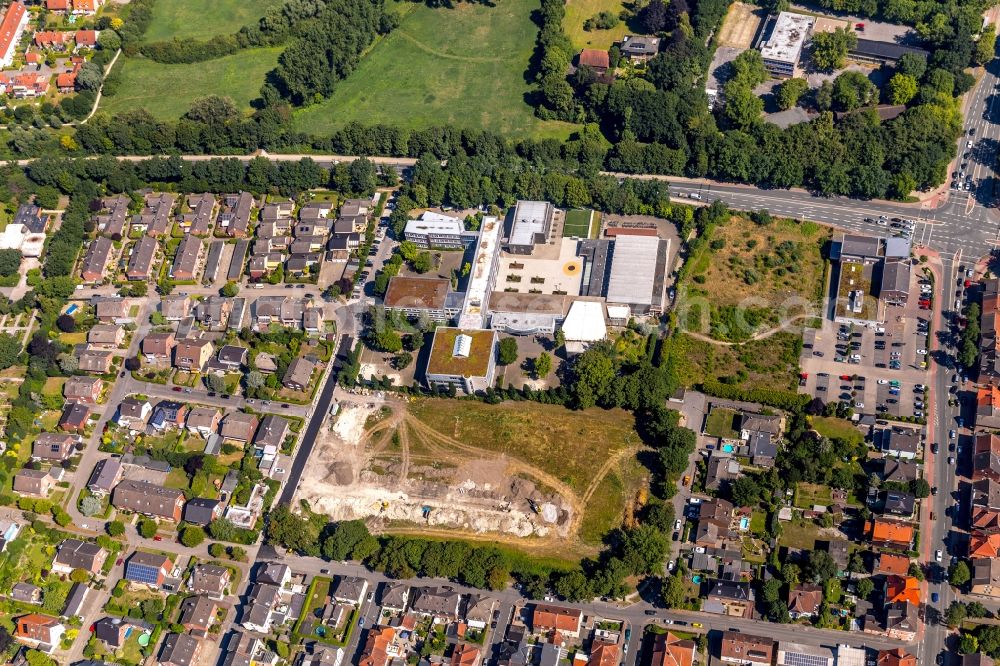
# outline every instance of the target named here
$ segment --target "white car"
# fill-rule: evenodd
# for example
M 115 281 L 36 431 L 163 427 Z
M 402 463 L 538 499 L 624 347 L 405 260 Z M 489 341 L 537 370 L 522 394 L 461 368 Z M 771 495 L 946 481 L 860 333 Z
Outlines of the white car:
M 701 503 L 702 501 L 700 498 L 696 497 L 693 497 L 689 498 L 688 503 L 692 505 L 697 505 Z
M 949 432 L 949 438 L 953 440 L 956 439 L 957 435 L 956 431 L 952 428 Z
M 674 524 L 674 530 L 679 532 L 680 528 L 681 530 L 682 524 L 681 520 L 677 519 Z
M 696 192 L 693 192 L 688 195 L 690 199 L 696 200 L 700 200 L 702 199 L 702 195 L 701 194 Z
M 935 559 L 938 563 L 942 562 L 943 558 L 943 554 L 941 550 L 937 550 L 935 554 Z
M 925 355 L 927 354 L 927 350 L 925 349 L 919 349 L 915 352 L 919 355 Z
M 698 553 L 705 553 L 705 549 L 703 546 L 699 546 L 695 548 L 695 552 Z
M 854 404 L 855 408 L 861 409 L 865 406 L 863 402 L 855 402 Z
M 878 381 L 877 379 L 877 384 L 882 385 L 888 384 L 888 380 L 884 379 L 879 379 Z
M 968 140 L 966 146 L 968 148 L 972 148 L 973 146 L 973 142 L 970 140 Z

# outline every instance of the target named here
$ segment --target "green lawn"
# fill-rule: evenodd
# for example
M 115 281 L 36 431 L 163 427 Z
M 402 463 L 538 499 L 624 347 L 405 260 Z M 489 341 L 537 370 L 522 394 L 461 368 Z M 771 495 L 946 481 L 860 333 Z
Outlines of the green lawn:
M 705 432 L 711 436 L 733 439 L 739 438 L 739 434 L 733 427 L 737 413 L 735 410 L 724 408 L 713 408 L 709 414 L 706 420 Z
M 591 220 L 593 215 L 593 211 L 589 209 L 584 209 L 580 210 L 570 210 L 566 212 L 563 228 L 563 237 L 595 238 L 597 235 L 592 233 L 592 227 Z
M 864 439 L 860 431 L 849 421 L 833 417 L 821 417 L 818 416 L 810 418 L 810 422 L 813 428 L 821 435 L 830 439 L 839 439 L 844 440 L 854 445 L 862 443 Z
M 239 107 L 249 111 L 249 102 L 258 95 L 266 73 L 275 67 L 281 48 L 244 50 L 234 55 L 194 64 L 161 64 L 141 57 L 121 59 L 122 63 L 115 66 L 122 69 L 123 81 L 116 95 L 102 98 L 101 109 L 111 114 L 144 107 L 156 117 L 162 119 L 176 119 L 185 113 L 197 99 L 215 94 L 232 98 Z
M 524 75 L 534 49 L 538 28 L 531 20 L 531 13 L 538 10 L 538 0 L 505 0 L 489 6 L 477 3 L 456 3 L 455 8 L 429 8 L 422 3 L 403 3 L 399 10 L 403 15 L 400 26 L 375 45 L 348 78 L 339 83 L 331 99 L 295 113 L 295 129 L 318 135 L 328 134 L 350 122 L 383 123 L 412 128 L 447 125 L 464 128 L 487 129 L 506 136 L 568 137 L 575 124 L 538 120 L 524 98 L 532 89 Z
M 619 41 L 628 31 L 625 22 L 621 21 L 613 28 L 606 30 L 585 31 L 583 27 L 585 21 L 603 11 L 609 11 L 617 15 L 624 9 L 624 3 L 620 0 L 568 0 L 566 4 L 563 27 L 575 49 L 594 48 L 608 50 L 615 41 Z
M 250 2 L 239 0 L 215 0 L 209 5 L 210 13 L 206 16 L 206 3 L 195 0 L 157 0 L 153 8 L 153 17 L 150 25 L 144 36 L 144 41 L 150 42 L 174 39 L 204 39 L 219 35 L 227 35 L 235 32 L 244 26 L 255 22 L 271 8 L 284 4 L 283 0 L 254 0 Z

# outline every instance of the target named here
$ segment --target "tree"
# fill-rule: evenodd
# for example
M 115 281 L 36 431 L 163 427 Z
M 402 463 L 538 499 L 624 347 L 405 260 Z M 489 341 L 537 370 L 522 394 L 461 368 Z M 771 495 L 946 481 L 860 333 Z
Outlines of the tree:
M 222 544 L 213 542 L 209 545 L 208 550 L 210 556 L 218 558 L 224 556 L 226 552 L 226 547 Z
M 80 510 L 83 515 L 89 517 L 96 515 L 102 511 L 102 502 L 94 496 L 89 495 L 80 500 Z
M 157 532 L 157 525 L 155 521 L 148 519 L 142 519 L 138 525 L 138 533 L 144 538 L 148 539 L 154 537 Z
M 945 616 L 945 620 L 948 625 L 953 627 L 961 625 L 967 616 L 966 606 L 958 601 L 953 601 L 946 610 Z
M 516 340 L 510 337 L 508 337 L 501 340 L 499 345 L 498 362 L 502 365 L 510 365 L 516 362 L 518 358 L 518 348 Z
M 971 572 L 967 563 L 963 560 L 957 560 L 952 566 L 949 575 L 949 583 L 953 586 L 958 587 L 962 587 L 971 580 Z
M 388 325 L 382 324 L 375 332 L 373 343 L 377 348 L 389 353 L 396 353 L 402 350 L 403 346 L 400 334 Z
M 857 582 L 856 589 L 858 596 L 863 599 L 868 599 L 874 590 L 874 584 L 870 578 L 863 578 Z
M 735 78 L 726 84 L 724 90 L 725 105 L 724 110 L 726 117 L 733 126 L 738 129 L 749 129 L 759 122 L 764 109 L 763 100 L 753 93 L 752 88 L 745 82 Z
M 809 88 L 808 83 L 805 79 L 799 78 L 790 78 L 781 83 L 778 88 L 776 97 L 779 109 L 786 110 L 793 108 Z
M 236 296 L 239 292 L 239 287 L 235 282 L 229 281 L 222 288 L 220 292 L 222 296 L 231 298 Z
M 412 262 L 413 269 L 421 274 L 429 272 L 434 266 L 433 258 L 430 252 L 424 251 L 418 254 Z
M 837 575 L 837 566 L 831 555 L 827 551 L 819 550 L 814 550 L 810 552 L 808 559 L 808 566 L 810 578 L 814 583 L 821 584 Z
M 752 507 L 758 503 L 760 495 L 760 489 L 757 483 L 753 478 L 744 475 L 737 478 L 731 485 L 731 492 L 733 504 L 739 507 Z
M 248 372 L 246 376 L 246 383 L 248 389 L 255 390 L 260 390 L 265 384 L 266 379 L 262 373 L 253 369 L 252 371 Z
M 903 105 L 908 103 L 917 95 L 918 89 L 918 83 L 916 79 L 911 76 L 903 74 L 897 73 L 888 81 L 888 100 L 890 104 L 899 105 Z
M 113 537 L 122 536 L 125 532 L 125 525 L 120 521 L 116 520 L 110 522 L 106 524 L 106 530 L 107 534 Z
M 911 491 L 917 499 L 926 499 L 930 494 L 931 489 L 929 483 L 926 479 L 920 478 L 910 482 L 910 487 Z
M 76 320 L 70 315 L 63 314 L 58 317 L 56 321 L 56 324 L 60 331 L 67 333 L 75 332 L 76 328 Z
M 141 369 L 141 361 L 138 356 L 134 356 L 126 359 L 124 363 L 125 369 L 131 372 L 137 371 Z
M 822 70 L 842 69 L 849 51 L 857 46 L 857 36 L 850 28 L 837 28 L 834 32 L 820 32 L 813 35 L 812 42 L 813 46 L 812 59 L 815 65 Z
M 981 651 L 995 658 L 1000 656 L 1000 626 L 992 625 L 979 625 L 977 636 L 980 651 Z
M 36 649 L 29 649 L 25 654 L 27 662 L 29 666 L 56 666 L 57 662 L 44 653 Z
M 84 583 L 88 581 L 90 577 L 90 573 L 86 570 L 81 568 L 76 568 L 71 571 L 70 576 L 70 580 L 75 583 Z
M 647 33 L 654 34 L 666 30 L 670 20 L 670 12 L 667 4 L 660 0 L 650 0 L 652 1 L 641 10 L 638 17 L 641 24 Z
M 542 352 L 535 360 L 533 365 L 535 377 L 539 379 L 546 377 L 550 372 L 552 368 L 552 361 L 551 357 L 548 353 Z
M 59 367 L 62 372 L 68 375 L 75 373 L 79 368 L 79 361 L 78 357 L 71 353 L 64 353 L 59 355 L 58 360 Z
M 836 107 L 844 111 L 850 111 L 867 105 L 876 101 L 877 88 L 863 73 L 855 71 L 847 71 L 837 76 L 833 84 L 833 102 Z
M 16 364 L 19 360 L 22 351 L 21 342 L 17 338 L 6 333 L 0 333 L 0 370 L 8 368 Z
M 920 80 L 925 74 L 927 67 L 926 57 L 918 53 L 904 53 L 897 62 L 896 68 L 898 73 Z
M 181 543 L 185 546 L 193 548 L 203 543 L 206 538 L 206 533 L 202 527 L 195 525 L 186 525 L 181 534 Z
M 962 633 L 959 639 L 958 648 L 959 652 L 963 654 L 974 654 L 978 652 L 978 641 L 974 635 L 969 633 Z
M 980 34 L 980 38 L 976 42 L 976 46 L 974 55 L 974 59 L 977 64 L 983 65 L 991 61 L 995 56 L 997 36 L 995 24 L 987 23 L 983 28 Z
M 403 370 L 411 364 L 413 360 L 413 355 L 408 352 L 403 352 L 396 355 L 393 359 L 393 366 L 398 370 Z
M 213 373 L 206 376 L 206 381 L 207 385 L 210 390 L 215 392 L 222 393 L 226 392 L 226 383 L 224 377 L 223 377 Z

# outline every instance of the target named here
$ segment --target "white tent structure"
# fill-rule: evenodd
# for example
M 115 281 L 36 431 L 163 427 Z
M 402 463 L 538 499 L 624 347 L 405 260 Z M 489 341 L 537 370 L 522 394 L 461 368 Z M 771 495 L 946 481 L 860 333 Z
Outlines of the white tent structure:
M 604 312 L 604 304 L 600 302 L 576 300 L 572 303 L 562 327 L 566 342 L 566 349 L 568 353 L 580 353 L 591 343 L 603 340 L 607 334 L 607 329 Z

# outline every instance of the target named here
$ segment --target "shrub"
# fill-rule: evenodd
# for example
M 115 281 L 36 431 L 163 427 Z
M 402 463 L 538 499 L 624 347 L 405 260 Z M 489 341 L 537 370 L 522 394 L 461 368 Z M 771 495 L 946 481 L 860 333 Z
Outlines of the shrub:
M 120 521 L 116 520 L 110 522 L 106 524 L 106 531 L 110 536 L 115 537 L 123 535 L 125 532 L 125 525 Z
M 157 531 L 157 526 L 156 521 L 145 519 L 138 524 L 138 531 L 141 536 L 148 539 L 154 537 Z

